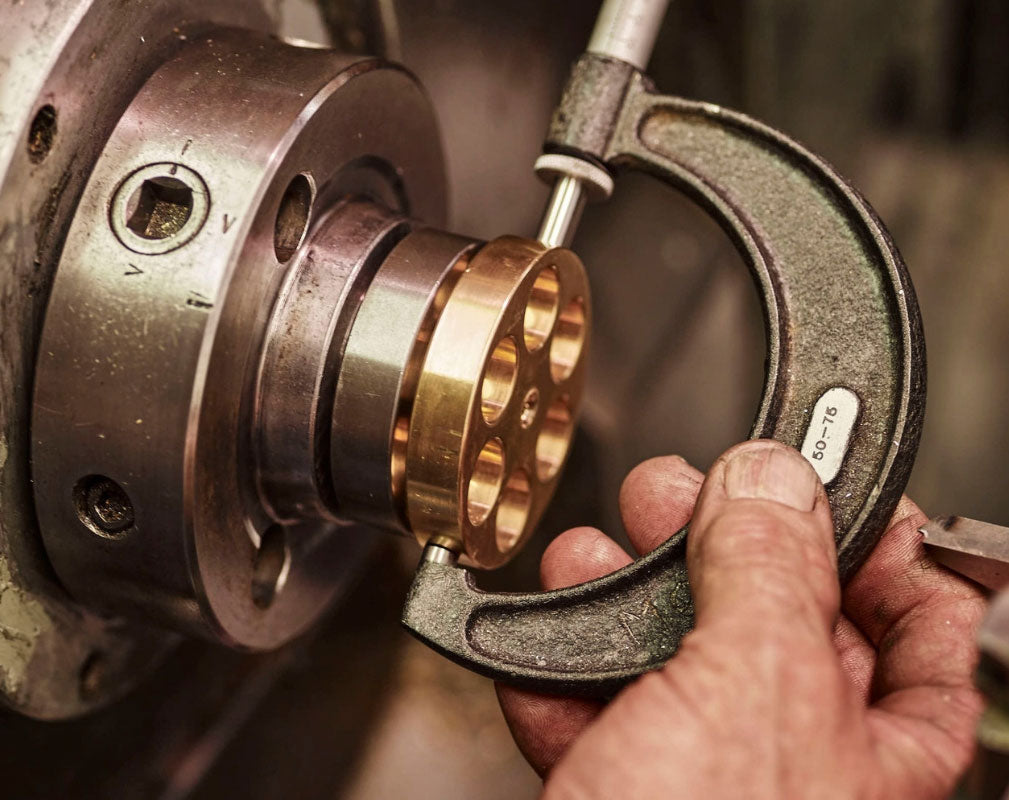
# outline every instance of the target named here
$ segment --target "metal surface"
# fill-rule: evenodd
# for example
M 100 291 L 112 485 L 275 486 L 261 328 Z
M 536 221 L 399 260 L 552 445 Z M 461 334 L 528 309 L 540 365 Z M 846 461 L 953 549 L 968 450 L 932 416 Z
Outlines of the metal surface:
M 583 267 L 572 252 L 513 237 L 503 237 L 487 244 L 472 256 L 447 301 L 432 335 L 414 397 L 405 457 L 407 515 L 412 529 L 424 543 L 428 540 L 463 551 L 474 563 L 491 569 L 505 563 L 533 530 L 553 493 L 569 448 L 586 375 L 584 353 L 590 327 L 589 289 Z
M 325 397 L 336 385 L 332 370 L 365 286 L 384 255 L 381 218 L 376 228 L 348 213 L 326 213 L 348 195 L 367 195 L 392 209 L 439 224 L 444 212 L 443 170 L 436 125 L 423 92 L 404 70 L 315 48 L 299 48 L 247 31 L 220 29 L 194 37 L 142 87 L 115 128 L 81 198 L 49 303 L 36 382 L 32 469 L 42 533 L 52 565 L 76 599 L 90 606 L 151 619 L 245 648 L 274 647 L 305 629 L 327 605 L 343 569 L 354 569 L 367 538 L 333 523 L 323 501 L 312 504 L 312 466 L 326 464 Z M 154 179 L 166 183 L 198 175 L 210 197 L 208 222 L 184 243 L 184 229 L 153 231 L 179 247 L 152 255 L 125 249 L 109 219 L 109 204 L 125 178 L 146 165 L 166 165 Z M 94 475 L 111 479 L 128 495 L 136 522 L 113 538 L 96 535 L 79 517 L 73 493 Z M 279 472 L 296 487 L 286 504 L 276 499 Z M 298 423 L 286 425 L 277 408 L 290 402 Z M 264 364 L 277 369 L 273 383 L 260 374 Z M 162 203 L 185 203 L 177 193 L 160 198 Z
M 604 0 L 587 47 L 587 52 L 601 56 L 621 60 L 640 70 L 645 70 L 652 52 L 670 0 Z
M 569 246 L 574 237 L 588 195 L 597 195 L 592 199 L 606 199 L 612 194 L 613 180 L 604 168 L 585 158 L 564 153 L 546 153 L 536 161 L 536 173 L 543 178 L 553 177 L 556 183 L 546 206 L 537 239 L 549 246 Z M 605 0 L 601 8 L 586 51 L 604 58 L 620 60 L 640 70 L 644 70 L 653 50 L 669 0 Z
M 4 612 L 0 621 L 0 703 L 30 716 L 49 718 L 77 715 L 125 692 L 159 660 L 174 638 L 157 631 L 98 616 L 72 602 L 55 580 L 38 536 L 29 473 L 29 415 L 35 358 L 45 304 L 74 209 L 100 150 L 131 98 L 155 68 L 185 44 L 188 38 L 218 24 L 239 24 L 266 31 L 273 23 L 257 3 L 235 0 L 207 4 L 196 0 L 130 1 L 112 4 L 95 0 L 54 0 L 43 3 L 20 3 L 5 15 L 0 34 L 0 314 L 0 508 L 0 595 Z
M 958 516 L 946 516 L 933 519 L 920 529 L 924 537 L 923 543 L 930 557 L 938 563 L 972 580 L 993 591 L 1000 591 L 1009 585 L 1009 528 L 1003 527 Z
M 32 462 L 41 534 L 55 572 L 77 601 L 104 612 L 139 617 L 245 649 L 273 649 L 300 633 L 319 616 L 369 543 L 354 522 L 365 520 L 451 546 L 476 565 L 494 567 L 509 559 L 537 522 L 552 494 L 570 444 L 584 379 L 590 301 L 584 268 L 571 252 L 512 237 L 482 244 L 420 225 L 444 219 L 443 161 L 432 111 L 414 78 L 392 65 L 283 41 L 244 29 L 221 27 L 193 36 L 140 87 L 105 144 L 76 209 L 47 309 L 35 379 Z M 29 155 L 45 142 L 36 135 Z
M 751 435 L 778 439 L 799 448 L 811 426 L 821 422 L 810 415 L 825 391 L 841 386 L 859 397 L 861 410 L 837 478 L 827 488 L 837 533 L 840 576 L 847 579 L 876 543 L 905 486 L 918 442 L 924 410 L 924 348 L 918 309 L 906 270 L 887 232 L 863 199 L 822 160 L 768 126 L 715 106 L 654 94 L 645 77 L 622 62 L 586 55 L 576 65 L 548 137 L 547 149 L 578 153 L 612 167 L 646 171 L 693 197 L 723 225 L 751 269 L 764 307 L 768 344 L 765 387 Z M 421 563 L 404 612 L 404 623 L 415 635 L 455 660 L 495 678 L 542 690 L 606 696 L 631 678 L 666 662 L 693 621 L 684 557 L 685 529 L 650 555 L 612 575 L 571 589 L 532 595 L 495 595 L 478 592 L 465 569 L 426 561 Z
M 405 450 L 409 415 L 429 342 L 438 318 L 462 270 L 466 268 L 476 241 L 424 228 L 405 237 L 385 258 L 362 302 L 344 351 L 332 411 L 330 464 L 341 512 L 389 529 L 407 531 L 405 488 L 406 475 Z

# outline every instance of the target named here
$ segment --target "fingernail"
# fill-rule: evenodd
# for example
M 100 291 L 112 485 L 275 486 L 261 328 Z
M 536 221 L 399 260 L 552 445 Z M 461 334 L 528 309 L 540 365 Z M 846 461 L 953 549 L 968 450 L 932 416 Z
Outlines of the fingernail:
M 762 499 L 774 501 L 801 511 L 812 511 L 817 495 L 819 481 L 815 473 L 796 451 L 780 447 L 754 444 L 741 448 L 730 455 L 725 465 L 724 484 L 727 496 L 731 499 Z

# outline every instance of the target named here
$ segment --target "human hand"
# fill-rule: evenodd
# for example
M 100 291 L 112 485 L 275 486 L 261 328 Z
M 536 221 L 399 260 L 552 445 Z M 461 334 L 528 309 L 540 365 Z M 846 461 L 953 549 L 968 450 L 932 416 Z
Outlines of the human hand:
M 986 604 L 976 587 L 927 560 L 918 530 L 926 518 L 910 500 L 903 498 L 882 541 L 843 591 L 839 589 L 830 509 L 821 482 L 799 454 L 781 444 L 759 440 L 730 449 L 705 477 L 677 457 L 652 459 L 632 471 L 621 489 L 620 506 L 629 538 L 640 553 L 651 551 L 692 518 L 686 556 L 698 621 L 674 658 L 662 669 L 638 679 L 606 706 L 581 699 L 549 697 L 499 685 L 500 702 L 518 745 L 535 769 L 547 777 L 545 798 L 862 798 L 944 798 L 969 763 L 981 700 L 971 682 L 976 660 L 975 633 Z M 543 556 L 540 579 L 548 590 L 585 581 L 625 566 L 631 560 L 617 544 L 596 529 L 578 528 L 559 536 Z

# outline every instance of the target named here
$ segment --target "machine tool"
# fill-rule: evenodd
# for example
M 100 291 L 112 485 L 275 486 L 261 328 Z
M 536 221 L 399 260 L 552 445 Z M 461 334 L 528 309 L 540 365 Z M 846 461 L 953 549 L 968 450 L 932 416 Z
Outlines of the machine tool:
M 626 171 L 645 172 L 691 196 L 721 224 L 750 268 L 763 306 L 767 343 L 765 386 L 751 432 L 799 447 L 826 484 L 835 522 L 842 578 L 851 575 L 878 540 L 907 482 L 924 413 L 924 343 L 913 287 L 887 231 L 863 198 L 823 160 L 782 133 L 724 107 L 659 94 L 644 72 L 666 4 L 649 0 L 608 0 L 586 52 L 575 64 L 535 169 L 555 187 L 537 238 L 505 234 L 488 242 L 444 230 L 445 178 L 437 122 L 422 88 L 407 70 L 389 62 L 281 40 L 257 2 L 61 0 L 20 6 L 0 35 L 0 239 L 3 321 L 0 369 L 0 622 L 12 646 L 1 650 L 0 695 L 10 708 L 41 719 L 76 716 L 118 697 L 152 668 L 181 632 L 248 650 L 275 648 L 305 630 L 326 608 L 344 576 L 359 568 L 363 525 L 415 536 L 425 549 L 403 614 L 406 627 L 442 653 L 490 677 L 542 690 L 604 696 L 670 657 L 693 621 L 681 532 L 652 554 L 610 577 L 559 592 L 503 595 L 476 590 L 471 569 L 500 567 L 528 540 L 557 486 L 584 390 L 593 301 L 584 267 L 568 246 L 585 200 L 604 200 Z

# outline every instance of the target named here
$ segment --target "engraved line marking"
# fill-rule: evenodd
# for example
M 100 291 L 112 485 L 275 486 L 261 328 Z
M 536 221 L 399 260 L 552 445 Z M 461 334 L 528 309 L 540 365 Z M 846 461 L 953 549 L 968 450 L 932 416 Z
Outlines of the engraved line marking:
M 186 305 L 203 310 L 208 310 L 213 308 L 213 303 L 203 295 L 197 292 L 190 292 L 190 296 L 186 301 Z
M 177 164 L 173 164 L 169 170 L 169 174 L 173 176 L 177 174 L 178 169 L 178 165 Z
M 223 216 L 223 233 L 227 233 L 230 228 L 236 220 L 232 218 L 230 218 L 226 212 Z
M 135 265 L 131 263 L 127 265 L 131 268 L 123 273 L 124 276 L 128 276 L 139 275 L 144 274 L 144 271 Z
M 191 145 L 193 141 L 190 137 L 186 141 L 180 153 L 180 157 L 184 156 L 188 150 Z

